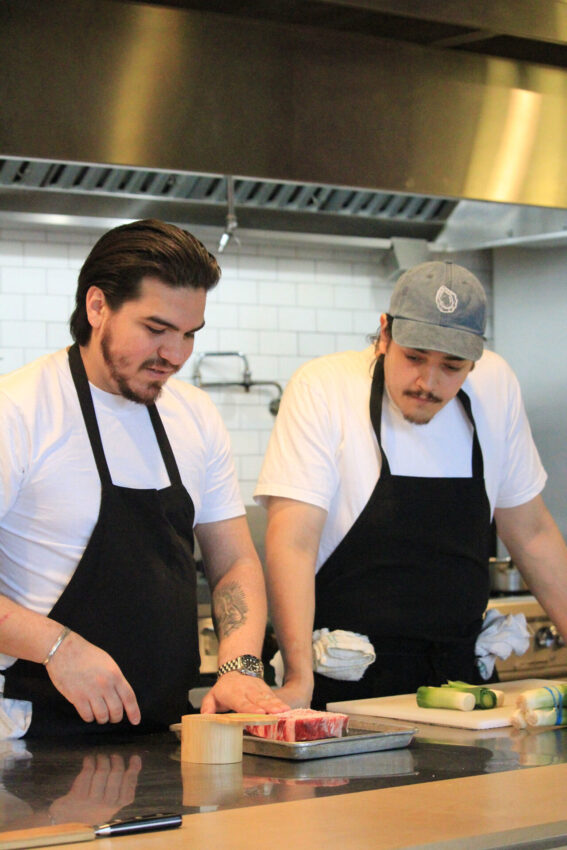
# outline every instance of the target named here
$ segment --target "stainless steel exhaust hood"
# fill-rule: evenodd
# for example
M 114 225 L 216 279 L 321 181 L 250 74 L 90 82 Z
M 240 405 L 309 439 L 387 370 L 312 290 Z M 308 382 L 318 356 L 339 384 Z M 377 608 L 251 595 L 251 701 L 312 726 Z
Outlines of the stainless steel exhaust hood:
M 239 223 L 242 227 L 378 238 L 408 237 L 433 241 L 448 249 L 470 245 L 470 228 L 463 227 L 479 201 L 496 209 L 490 230 L 474 227 L 475 244 L 536 235 L 539 226 L 561 233 L 567 198 L 567 151 L 563 143 L 567 120 L 566 32 L 562 32 L 558 3 L 539 0 L 528 39 L 533 0 L 516 3 L 516 12 L 486 11 L 484 29 L 475 3 L 422 4 L 404 0 L 318 0 L 229 3 L 222 0 L 151 3 L 102 0 L 3 0 L 0 11 L 0 213 L 130 218 L 154 215 L 179 223 L 223 227 L 226 214 L 226 175 L 233 176 Z M 500 26 L 498 56 L 490 55 L 495 24 Z M 517 58 L 521 45 L 530 58 L 538 45 L 535 61 Z M 510 208 L 527 204 L 511 225 Z
M 48 210 L 53 215 L 126 218 L 151 215 L 175 222 L 223 227 L 227 209 L 227 178 L 177 171 L 131 168 L 6 157 L 0 160 L 0 204 L 15 212 L 44 213 Z M 444 199 L 365 190 L 354 190 L 314 184 L 238 179 L 234 183 L 234 199 L 238 207 L 239 228 L 289 231 L 302 229 L 314 233 L 360 236 L 388 239 L 395 235 L 431 240 L 437 236 L 455 206 L 454 202 Z

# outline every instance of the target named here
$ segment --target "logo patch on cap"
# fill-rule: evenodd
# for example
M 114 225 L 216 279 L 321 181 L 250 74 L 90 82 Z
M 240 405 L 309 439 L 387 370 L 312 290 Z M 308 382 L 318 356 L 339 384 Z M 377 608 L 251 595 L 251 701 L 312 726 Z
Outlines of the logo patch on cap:
M 441 285 L 437 291 L 435 298 L 436 305 L 440 312 L 445 313 L 452 313 L 457 309 L 458 303 L 458 298 L 455 292 L 444 285 Z

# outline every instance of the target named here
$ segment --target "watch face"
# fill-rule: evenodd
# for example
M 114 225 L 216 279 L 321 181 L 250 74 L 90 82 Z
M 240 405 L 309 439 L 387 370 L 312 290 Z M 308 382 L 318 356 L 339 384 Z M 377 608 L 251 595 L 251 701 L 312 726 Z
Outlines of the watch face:
M 240 660 L 241 662 L 241 672 L 243 672 L 261 676 L 263 675 L 263 665 L 260 659 L 252 655 L 243 655 Z

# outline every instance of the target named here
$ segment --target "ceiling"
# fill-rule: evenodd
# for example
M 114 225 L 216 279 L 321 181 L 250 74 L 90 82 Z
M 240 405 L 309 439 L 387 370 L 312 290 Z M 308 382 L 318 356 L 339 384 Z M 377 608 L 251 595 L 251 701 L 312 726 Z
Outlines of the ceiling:
M 445 250 L 523 243 L 537 247 L 563 244 L 567 226 L 567 213 L 562 205 L 493 203 L 468 197 L 461 200 L 456 192 L 411 192 L 410 181 L 392 177 L 392 185 L 378 189 L 358 181 L 305 179 L 311 166 L 297 169 L 304 179 L 289 179 L 287 167 L 274 179 L 273 157 L 265 168 L 263 159 L 256 171 L 272 172 L 272 176 L 254 176 L 256 167 L 238 170 L 226 159 L 226 168 L 215 170 L 171 167 L 152 156 L 143 164 L 122 156 L 57 156 L 63 148 L 32 145 L 41 155 L 29 155 L 24 146 L 2 147 L 0 134 L 0 224 L 7 216 L 23 222 L 48 221 L 76 224 L 151 216 L 213 228 L 307 234 L 317 237 L 370 240 L 384 248 L 389 240 L 403 238 L 425 240 Z M 567 69 L 567 4 L 561 0 L 511 0 L 489 4 L 459 0 L 425 2 L 415 0 L 191 0 L 108 0 L 107 6 L 196 11 L 216 29 L 226 22 L 240 35 L 243 23 L 269 22 L 271 37 L 295 31 L 314 32 L 322 45 L 346 43 L 351 50 L 360 45 L 371 53 L 374 38 L 377 50 L 407 45 L 430 49 L 443 74 L 447 57 L 471 55 L 512 60 L 521 76 L 523 66 Z M 396 89 L 396 102 L 386 100 L 394 112 L 403 96 L 403 86 Z M 38 0 L 17 0 L 24 12 L 35 7 Z M 395 164 L 407 154 L 389 151 Z M 72 8 L 73 0 L 59 0 L 60 8 Z M 321 174 L 334 173 L 332 160 L 329 168 L 319 169 Z M 15 0 L 7 0 L 7 4 L 17 17 Z M 287 159 L 282 135 L 282 163 Z M 475 71 L 477 66 L 466 63 L 463 67 Z M 446 136 L 442 125 L 438 137 Z
M 335 32 L 356 33 L 429 47 L 443 48 L 567 68 L 567 31 L 562 25 L 567 9 L 563 1 L 538 0 L 488 3 L 480 2 L 421 0 L 410 2 L 406 0 L 291 0 L 127 0 L 133 3 L 227 14 L 239 18 L 261 19 L 294 25 L 306 25 Z

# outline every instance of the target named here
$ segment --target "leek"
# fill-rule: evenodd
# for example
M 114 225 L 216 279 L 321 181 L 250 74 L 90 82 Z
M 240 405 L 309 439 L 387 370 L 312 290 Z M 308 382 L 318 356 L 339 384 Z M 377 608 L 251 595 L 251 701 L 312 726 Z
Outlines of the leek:
M 519 709 L 515 709 L 511 716 L 511 724 L 517 729 L 527 729 L 527 724 L 525 714 Z
M 453 681 L 449 680 L 447 684 L 441 687 L 450 688 L 463 692 L 468 692 L 473 694 L 475 698 L 475 707 L 482 709 L 491 709 L 503 704 L 504 692 L 495 690 L 482 685 L 473 685 L 460 681 Z
M 564 719 L 561 712 L 558 713 L 556 709 L 533 709 L 523 712 L 527 727 L 544 726 L 560 726 L 567 725 L 567 718 Z
M 567 699 L 567 685 L 554 683 L 547 687 L 542 687 L 524 691 L 517 696 L 517 707 L 524 711 L 531 709 L 552 709 Z
M 463 692 L 454 688 L 442 687 L 422 686 L 417 689 L 416 698 L 418 706 L 424 708 L 437 708 L 454 709 L 464 711 L 469 711 L 474 709 L 475 705 L 475 695 L 469 692 Z
M 517 696 L 517 707 L 512 718 L 512 723 L 518 728 L 526 728 L 542 726 L 567 726 L 567 711 L 564 712 L 564 704 L 567 697 L 567 684 L 551 683 L 549 685 L 524 691 Z

